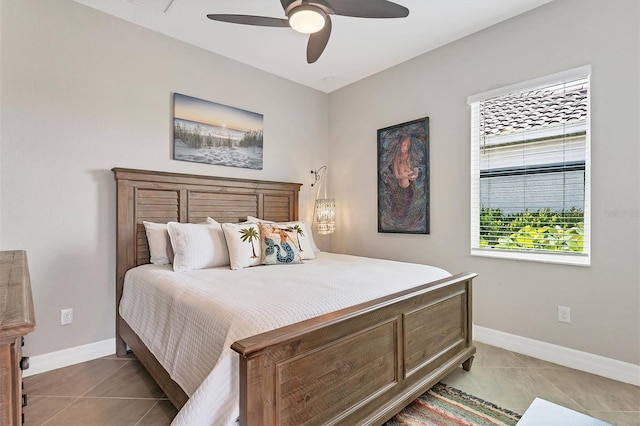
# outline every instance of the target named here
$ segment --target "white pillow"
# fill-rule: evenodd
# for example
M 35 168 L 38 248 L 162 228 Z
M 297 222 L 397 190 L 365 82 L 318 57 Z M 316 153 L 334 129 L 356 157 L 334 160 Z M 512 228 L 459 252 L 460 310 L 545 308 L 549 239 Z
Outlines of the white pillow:
M 169 235 L 167 229 L 167 225 L 164 223 L 156 223 L 143 221 L 148 243 L 150 255 L 150 263 L 158 265 L 164 265 L 171 264 L 173 261 L 174 255 Z
M 222 226 L 228 249 L 231 270 L 236 270 L 252 266 L 257 266 L 261 264 L 261 244 L 259 228 L 257 223 L 243 223 L 239 224 L 229 223 L 223 223 Z
M 226 266 L 230 264 L 228 251 L 228 247 L 226 241 L 226 239 L 222 230 L 222 224 L 211 217 L 207 217 L 205 223 L 208 224 L 212 224 L 217 225 L 218 232 L 217 233 L 217 239 L 216 241 L 220 243 L 221 247 L 220 248 L 220 253 L 219 253 L 222 257 L 221 262 L 222 266 Z
M 169 222 L 167 226 L 174 252 L 173 270 L 177 272 L 221 266 L 229 265 L 229 256 L 221 226 L 219 223 L 210 223 L 200 224 Z
M 277 225 L 284 228 L 299 227 L 295 229 L 299 242 L 299 248 L 302 259 L 307 260 L 314 259 L 317 257 L 314 255 L 320 251 L 315 244 L 311 230 L 303 221 L 291 221 L 289 222 L 278 222 Z M 272 224 L 277 223 L 272 221 L 269 221 L 251 216 L 247 216 L 247 222 Z M 302 233 L 298 232 L 300 229 Z
M 320 252 L 321 251 L 317 246 L 314 240 L 313 235 L 311 229 L 311 227 L 307 227 L 308 231 L 309 230 L 308 234 L 308 238 L 314 254 L 316 254 Z
M 247 222 L 258 223 L 276 223 L 273 221 L 266 220 L 251 216 L 247 216 Z

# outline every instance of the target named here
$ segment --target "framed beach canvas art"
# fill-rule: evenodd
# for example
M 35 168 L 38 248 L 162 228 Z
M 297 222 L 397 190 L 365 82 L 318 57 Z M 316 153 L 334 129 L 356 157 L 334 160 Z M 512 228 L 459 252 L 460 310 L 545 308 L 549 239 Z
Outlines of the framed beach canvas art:
M 173 158 L 177 160 L 253 169 L 263 169 L 263 114 L 248 111 L 180 94 L 174 93 L 174 141 Z
M 378 232 L 385 233 L 399 233 L 430 234 L 429 213 L 429 117 L 419 119 L 377 130 L 378 156 Z

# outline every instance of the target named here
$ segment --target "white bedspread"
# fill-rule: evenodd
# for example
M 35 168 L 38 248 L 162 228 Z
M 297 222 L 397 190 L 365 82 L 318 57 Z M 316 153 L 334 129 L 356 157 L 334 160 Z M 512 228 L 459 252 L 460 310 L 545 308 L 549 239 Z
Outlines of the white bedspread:
M 276 265 L 255 267 L 234 271 L 224 267 L 178 273 L 173 272 L 170 266 L 143 265 L 127 272 L 120 308 L 121 315 L 190 398 L 174 420 L 173 425 L 218 425 L 234 423 L 238 415 L 239 382 L 238 373 L 238 356 L 230 347 L 233 342 L 263 332 L 380 297 L 415 286 L 450 276 L 449 272 L 436 267 L 319 252 L 318 258 L 298 265 Z

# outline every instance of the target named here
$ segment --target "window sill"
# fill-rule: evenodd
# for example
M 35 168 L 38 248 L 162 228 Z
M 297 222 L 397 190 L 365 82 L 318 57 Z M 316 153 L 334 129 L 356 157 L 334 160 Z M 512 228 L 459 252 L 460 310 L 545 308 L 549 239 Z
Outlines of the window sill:
M 514 260 L 529 261 L 546 263 L 570 265 L 575 266 L 591 266 L 590 257 L 587 253 L 583 255 L 579 254 L 572 255 L 568 254 L 527 253 L 523 252 L 483 249 L 475 249 L 471 248 L 471 256 L 496 258 Z

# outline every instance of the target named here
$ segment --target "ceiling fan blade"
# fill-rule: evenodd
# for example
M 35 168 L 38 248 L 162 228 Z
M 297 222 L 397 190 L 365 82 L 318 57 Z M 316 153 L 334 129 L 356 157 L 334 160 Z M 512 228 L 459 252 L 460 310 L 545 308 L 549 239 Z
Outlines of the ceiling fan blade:
M 309 38 L 307 49 L 307 62 L 310 64 L 316 62 L 323 52 L 329 40 L 332 28 L 332 23 L 329 15 L 327 17 L 325 25 L 319 32 L 311 34 Z
M 281 4 L 284 10 L 286 11 L 290 4 L 297 0 L 281 0 Z
M 289 27 L 288 19 L 246 15 L 220 14 L 208 14 L 207 17 L 212 20 L 231 23 L 260 26 L 275 27 Z
M 321 3 L 326 3 L 333 11 L 336 15 L 366 18 L 400 18 L 409 16 L 409 10 L 405 7 L 387 0 L 322 0 Z

